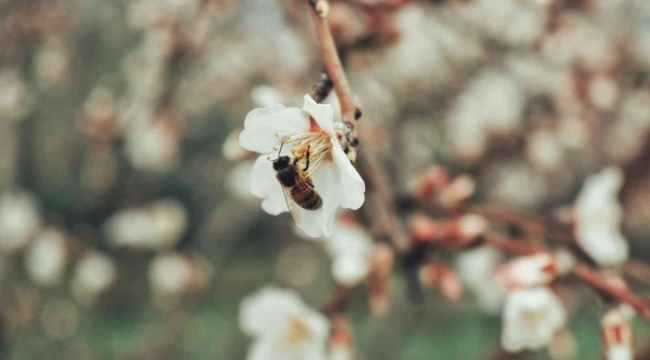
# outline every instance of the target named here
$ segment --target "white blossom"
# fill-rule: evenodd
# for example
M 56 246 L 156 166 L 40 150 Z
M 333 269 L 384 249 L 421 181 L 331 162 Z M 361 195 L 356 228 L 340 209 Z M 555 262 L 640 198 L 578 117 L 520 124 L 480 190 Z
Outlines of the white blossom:
M 173 305 L 180 300 L 184 294 L 203 288 L 208 285 L 208 267 L 202 259 L 198 257 L 192 257 L 178 253 L 160 254 L 151 262 L 149 268 L 149 277 L 150 285 L 153 291 L 154 300 L 157 305 L 164 307 L 168 305 Z
M 133 124 L 126 133 L 126 137 L 125 154 L 135 168 L 142 171 L 149 171 L 159 173 L 164 173 L 170 171 L 177 166 L 180 160 L 179 135 L 175 127 L 163 120 L 159 120 L 148 123 Z
M 497 267 L 503 255 L 495 249 L 490 247 L 481 247 L 479 248 L 465 251 L 456 258 L 456 268 L 463 283 L 476 297 L 477 305 L 483 310 L 490 313 L 495 313 L 499 311 L 503 303 L 504 293 L 503 289 L 493 280 L 492 275 Z
M 6 192 L 0 196 L 0 252 L 12 253 L 20 250 L 26 246 L 39 228 L 41 223 L 41 218 L 36 201 L 29 193 L 19 191 L 15 192 Z
M 182 204 L 176 200 L 170 198 L 166 198 L 154 202 L 146 206 L 138 208 L 123 210 L 112 216 L 107 220 L 104 226 L 104 233 L 111 244 L 117 247 L 124 246 L 133 248 L 150 249 L 170 248 L 179 242 L 188 225 L 188 215 Z
M 524 98 L 518 85 L 512 75 L 494 70 L 486 70 L 480 74 L 471 82 L 452 107 L 447 118 L 447 135 L 450 139 L 454 151 L 458 157 L 469 160 L 476 160 L 481 157 L 487 147 L 489 137 L 493 135 L 505 136 L 513 134 L 520 128 L 524 107 Z
M 294 292 L 271 287 L 267 287 L 244 299 L 240 305 L 239 324 L 245 334 L 255 339 L 248 353 L 247 360 L 326 360 L 326 343 L 329 333 L 330 324 L 325 317 L 304 304 L 298 295 Z
M 35 66 L 36 74 L 41 86 L 47 89 L 64 85 L 70 74 L 73 57 L 69 48 L 64 39 L 58 36 L 50 36 L 38 50 L 35 59 Z
M 559 298 L 549 289 L 545 287 L 538 287 L 526 289 L 519 289 L 508 293 L 503 314 L 503 328 L 501 341 L 505 350 L 512 352 L 517 352 L 523 350 L 536 350 L 548 345 L 556 333 L 566 325 L 567 314 Z
M 602 334 L 603 348 L 608 360 L 630 360 L 634 359 L 634 335 L 633 330 L 627 318 L 619 309 L 613 308 L 608 311 L 602 318 Z
M 332 259 L 332 274 L 337 283 L 346 286 L 353 286 L 358 284 L 366 278 L 370 271 L 371 266 L 370 259 L 374 249 L 372 239 L 369 233 L 358 225 L 339 220 L 334 224 L 331 237 L 325 241 L 325 246 Z
M 503 265 L 498 268 L 495 274 L 495 278 L 500 285 L 507 289 L 519 287 L 527 287 L 543 285 L 550 283 L 558 275 L 559 271 L 555 256 L 549 253 L 543 253 L 535 255 L 520 257 Z
M 93 305 L 99 298 L 104 293 L 115 283 L 117 276 L 117 268 L 113 261 L 107 256 L 98 252 L 94 252 L 86 255 L 79 261 L 75 269 L 71 284 L 71 288 L 72 294 L 77 301 L 84 305 Z
M 6 68 L 7 69 L 0 69 L 0 121 L 16 121 L 20 120 L 26 115 L 33 105 L 33 96 L 20 76 L 18 70 Z
M 610 167 L 595 175 L 590 176 L 586 181 L 577 199 L 575 206 L 575 234 L 577 241 L 584 251 L 597 262 L 602 265 L 608 266 L 620 264 L 628 258 L 629 248 L 627 241 L 623 236 L 620 230 L 623 213 L 622 207 L 617 197 L 623 182 L 623 174 L 621 170 L 614 167 Z
M 330 236 L 335 212 L 338 207 L 357 209 L 364 203 L 365 184 L 347 157 L 337 140 L 337 135 L 334 131 L 332 106 L 316 104 L 309 96 L 305 95 L 303 109 L 273 105 L 251 111 L 246 117 L 245 128 L 240 136 L 240 142 L 243 148 L 264 154 L 257 159 L 252 171 L 251 191 L 256 197 L 263 198 L 262 207 L 268 214 L 276 215 L 289 211 L 282 187 L 276 177 L 273 162 L 277 156 L 288 156 L 299 161 L 296 165 L 301 169 L 306 168 L 306 151 L 310 152 L 310 164 L 307 170 L 299 171 L 303 178 L 312 178 L 314 189 L 322 199 L 322 206 L 315 210 L 306 210 L 296 205 L 293 214 L 299 228 L 310 237 Z M 282 144 L 281 153 L 278 152 Z
M 257 203 L 257 199 L 250 193 L 250 177 L 255 161 L 253 160 L 244 160 L 237 163 L 230 169 L 226 179 L 226 187 L 239 199 L 245 201 L 251 200 Z
M 64 276 L 67 259 L 67 247 L 65 234 L 59 230 L 54 228 L 48 228 L 41 232 L 32 243 L 26 255 L 25 262 L 26 270 L 34 282 L 43 286 L 52 286 L 58 284 Z

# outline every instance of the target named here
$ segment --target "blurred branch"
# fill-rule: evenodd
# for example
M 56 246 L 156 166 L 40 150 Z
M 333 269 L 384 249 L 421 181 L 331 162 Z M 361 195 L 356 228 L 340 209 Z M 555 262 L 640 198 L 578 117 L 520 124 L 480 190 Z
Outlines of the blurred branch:
M 583 263 L 577 263 L 572 271 L 586 283 L 599 292 L 615 299 L 619 301 L 630 305 L 644 318 L 650 322 L 650 308 L 644 299 L 630 291 L 613 285 L 607 281 L 595 270 Z M 534 246 L 518 241 L 513 240 L 501 235 L 489 235 L 484 238 L 486 243 L 499 249 L 505 252 L 523 255 L 531 255 L 541 251 L 545 251 L 544 248 Z
M 349 296 L 353 289 L 349 287 L 338 286 L 331 294 L 321 305 L 318 310 L 321 313 L 327 316 L 332 316 L 338 312 L 344 307 L 348 300 Z
M 629 291 L 617 287 L 610 284 L 602 278 L 598 272 L 586 265 L 581 263 L 575 265 L 574 272 L 575 274 L 595 289 L 631 306 L 644 318 L 648 321 L 650 321 L 650 308 L 644 299 Z
M 629 259 L 623 267 L 625 273 L 638 280 L 646 284 L 650 285 L 650 266 L 642 261 L 635 259 Z
M 361 154 L 358 166 L 365 177 L 369 182 L 378 199 L 375 211 L 375 218 L 373 224 L 374 230 L 380 232 L 380 235 L 388 237 L 391 243 L 398 253 L 402 254 L 409 250 L 408 237 L 396 213 L 393 202 L 394 196 L 385 175 L 381 169 L 375 156 L 370 151 L 364 151 Z

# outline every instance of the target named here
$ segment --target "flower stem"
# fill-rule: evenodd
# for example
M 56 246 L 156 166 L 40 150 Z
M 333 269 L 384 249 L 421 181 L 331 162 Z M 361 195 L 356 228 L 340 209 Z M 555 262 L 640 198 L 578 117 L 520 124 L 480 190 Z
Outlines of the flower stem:
M 333 38 L 328 20 L 326 16 L 322 17 L 317 12 L 315 8 L 316 4 L 321 3 L 326 3 L 326 0 L 321 0 L 315 1 L 311 0 L 307 0 L 310 8 L 310 14 L 320 46 L 324 65 L 324 70 L 329 76 L 332 82 L 340 103 L 343 122 L 349 124 L 353 130 L 353 139 L 357 138 L 355 122 L 361 117 L 361 111 L 355 101 L 340 60 L 336 46 Z

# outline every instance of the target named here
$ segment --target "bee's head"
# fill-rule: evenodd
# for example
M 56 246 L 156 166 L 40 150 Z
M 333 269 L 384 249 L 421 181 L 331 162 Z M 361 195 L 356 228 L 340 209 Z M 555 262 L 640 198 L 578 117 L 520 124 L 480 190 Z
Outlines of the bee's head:
M 273 166 L 274 170 L 278 170 L 284 168 L 290 164 L 291 160 L 289 156 L 280 156 L 279 158 L 274 161 L 273 162 Z

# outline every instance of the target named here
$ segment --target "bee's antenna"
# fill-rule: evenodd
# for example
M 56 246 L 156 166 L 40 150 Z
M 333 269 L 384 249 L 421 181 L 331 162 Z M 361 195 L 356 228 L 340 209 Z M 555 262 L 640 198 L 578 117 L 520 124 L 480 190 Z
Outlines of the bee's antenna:
M 277 158 L 273 160 L 271 160 L 270 156 L 267 157 L 267 160 L 276 161 L 277 160 L 280 158 L 281 151 L 284 144 L 286 140 L 284 142 L 283 140 L 279 149 Z
M 280 154 L 283 146 L 285 142 L 286 141 L 282 141 L 281 145 L 278 152 L 278 159 L 280 156 Z

